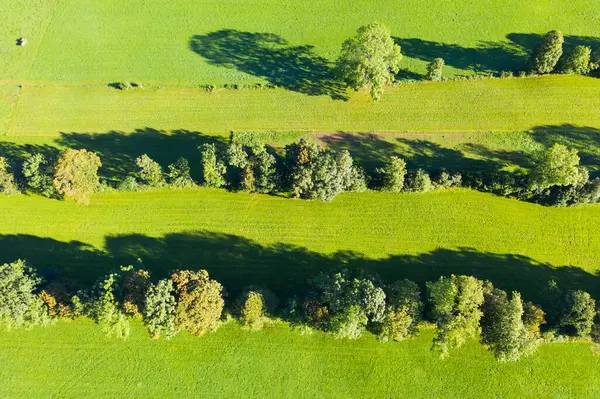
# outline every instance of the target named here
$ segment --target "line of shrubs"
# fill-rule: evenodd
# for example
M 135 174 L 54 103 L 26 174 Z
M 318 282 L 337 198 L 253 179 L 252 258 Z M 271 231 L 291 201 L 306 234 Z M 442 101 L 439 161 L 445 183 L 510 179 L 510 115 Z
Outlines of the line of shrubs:
M 288 321 L 291 327 L 303 334 L 309 334 L 316 330 L 327 332 L 340 339 L 359 339 L 365 331 L 373 332 L 381 342 L 402 340 L 419 335 L 419 328 L 432 324 L 436 327 L 432 349 L 444 358 L 469 339 L 478 339 L 491 350 L 499 361 L 515 361 L 534 352 L 541 342 L 572 340 L 593 340 L 593 351 L 598 352 L 600 336 L 600 322 L 595 300 L 587 292 L 576 290 L 564 292 L 552 281 L 541 294 L 542 306 L 523 301 L 519 292 L 508 293 L 472 276 L 454 275 L 426 283 L 424 293 L 419 285 L 406 279 L 388 283 L 363 271 L 352 272 L 348 270 L 322 273 L 309 281 L 310 291 L 304 298 L 295 296 L 280 304 L 276 295 L 265 287 L 249 286 L 232 298 L 220 283 L 210 278 L 208 271 L 176 270 L 168 278 L 154 281 L 142 265 L 124 267 L 101 278 L 91 287 L 74 291 L 73 283 L 65 279 L 42 280 L 34 268 L 20 260 L 0 266 L 0 323 L 9 329 L 49 325 L 59 319 L 68 321 L 80 317 L 87 317 L 95 321 L 109 337 L 125 338 L 130 334 L 130 320 L 141 320 L 147 327 L 151 337 L 170 339 L 183 330 L 200 337 L 234 318 L 247 330 L 261 330 L 266 322 Z
M 501 172 L 471 171 L 453 172 L 441 170 L 431 174 L 422 169 L 408 170 L 406 161 L 393 155 L 384 164 L 369 175 L 355 164 L 348 150 L 334 151 L 305 138 L 286 146 L 284 155 L 280 156 L 272 148 L 254 140 L 251 134 L 232 134 L 231 141 L 226 151 L 219 151 L 214 144 L 205 144 L 199 147 L 202 164 L 202 186 L 261 193 L 286 192 L 297 198 L 331 201 L 340 193 L 349 191 L 360 192 L 369 189 L 393 192 L 422 192 L 460 186 L 543 204 L 561 206 L 596 203 L 600 201 L 600 178 L 590 179 L 588 170 L 578 164 L 580 160 L 576 150 L 557 144 L 537 154 L 534 167 L 529 174 Z M 0 191 L 8 195 L 21 191 L 33 192 L 48 197 L 62 197 L 86 204 L 93 192 L 110 190 L 133 191 L 164 187 L 184 188 L 198 186 L 192 177 L 188 159 L 181 158 L 169 165 L 166 173 L 158 163 L 144 154 L 136 159 L 137 172 L 112 185 L 99 182 L 98 171 L 102 162 L 95 153 L 84 150 L 67 149 L 54 161 L 38 153 L 26 157 L 22 164 L 11 167 L 5 158 L 0 157 Z

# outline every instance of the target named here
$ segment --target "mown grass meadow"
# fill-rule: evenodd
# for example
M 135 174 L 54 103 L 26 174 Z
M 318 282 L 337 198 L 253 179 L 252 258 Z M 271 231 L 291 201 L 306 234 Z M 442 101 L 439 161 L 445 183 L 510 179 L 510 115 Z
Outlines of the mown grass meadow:
M 113 397 L 128 398 L 199 397 L 313 398 L 325 396 L 335 398 L 360 397 L 393 397 L 404 398 L 442 396 L 452 398 L 469 398 L 499 396 L 504 398 L 543 397 L 593 397 L 599 395 L 598 374 L 599 359 L 592 356 L 587 343 L 560 343 L 543 345 L 537 355 L 515 364 L 500 364 L 479 344 L 470 342 L 445 361 L 441 361 L 429 351 L 433 330 L 423 330 L 418 338 L 401 343 L 380 344 L 371 335 L 354 342 L 336 340 L 321 333 L 304 336 L 289 331 L 287 326 L 272 325 L 260 332 L 249 333 L 234 325 L 226 325 L 214 333 L 199 339 L 184 332 L 169 342 L 149 339 L 141 325 L 135 324 L 131 336 L 125 341 L 108 339 L 90 321 L 75 321 L 48 328 L 0 334 L 2 358 L 0 395 L 6 397 L 77 397 L 100 398 Z

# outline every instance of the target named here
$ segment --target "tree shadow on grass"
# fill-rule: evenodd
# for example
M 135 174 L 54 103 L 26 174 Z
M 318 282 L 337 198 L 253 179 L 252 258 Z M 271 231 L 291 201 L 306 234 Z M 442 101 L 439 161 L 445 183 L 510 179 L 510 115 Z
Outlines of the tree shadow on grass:
M 61 137 L 57 140 L 57 144 L 63 147 L 74 148 L 82 148 L 98 153 L 102 162 L 102 166 L 99 171 L 101 177 L 109 181 L 118 182 L 137 171 L 135 161 L 138 156 L 145 154 L 159 163 L 165 169 L 179 157 L 184 157 L 188 159 L 190 165 L 192 176 L 197 181 L 201 180 L 201 166 L 199 146 L 206 143 L 214 144 L 218 147 L 224 147 L 227 141 L 226 137 L 207 136 L 199 132 L 186 130 L 162 131 L 147 127 L 142 129 L 137 129 L 130 133 L 115 131 L 100 133 L 61 133 Z
M 105 252 L 79 242 L 64 242 L 28 235 L 0 235 L 0 261 L 7 262 L 21 257 L 43 271 L 58 270 L 65 277 L 75 279 L 76 283 L 90 284 L 97 278 L 120 265 L 133 264 L 140 257 L 155 278 L 164 278 L 174 269 L 207 269 L 213 278 L 221 282 L 230 293 L 235 294 L 249 284 L 265 285 L 283 298 L 308 292 L 307 280 L 321 272 L 343 268 L 355 270 L 361 269 L 380 276 L 387 283 L 406 277 L 422 285 L 443 275 L 465 274 L 489 280 L 502 289 L 521 291 L 525 299 L 536 301 L 548 280 L 554 280 L 563 288 L 581 288 L 598 297 L 600 278 L 577 267 L 568 266 L 554 267 L 520 255 L 479 252 L 472 248 L 438 249 L 418 255 L 394 255 L 381 259 L 371 259 L 362 254 L 349 251 L 339 251 L 330 255 L 310 251 L 305 248 L 283 243 L 265 246 L 243 237 L 206 231 L 167 234 L 159 238 L 133 234 L 106 237 Z
M 497 42 L 481 41 L 477 47 L 465 47 L 455 44 L 449 44 L 415 38 L 394 38 L 396 44 L 400 45 L 402 53 L 409 57 L 429 62 L 436 58 L 444 58 L 445 64 L 455 68 L 469 70 L 476 72 L 487 73 L 503 71 L 516 71 L 525 69 L 527 61 L 527 53 L 519 46 L 510 42 Z
M 596 176 L 600 175 L 600 129 L 592 127 L 578 126 L 567 124 L 561 125 L 552 125 L 538 126 L 532 129 L 532 135 L 533 139 L 547 147 L 549 147 L 557 143 L 577 150 L 581 160 L 581 164 L 589 169 L 592 176 Z
M 337 150 L 345 149 L 350 152 L 354 160 L 369 173 L 389 160 L 391 156 L 398 156 L 404 158 L 407 162 L 409 169 L 422 168 L 431 172 L 435 172 L 443 169 L 460 172 L 469 171 L 485 171 L 492 172 L 516 164 L 521 167 L 529 167 L 531 163 L 526 155 L 520 152 L 493 150 L 481 145 L 470 143 L 463 144 L 464 148 L 482 157 L 477 159 L 466 156 L 464 152 L 459 149 L 447 148 L 426 139 L 388 136 L 368 133 L 360 134 L 352 134 L 341 132 L 321 135 L 320 139 L 330 147 Z
M 20 172 L 22 163 L 29 154 L 41 153 L 52 160 L 57 158 L 62 148 L 84 149 L 97 153 L 101 159 L 102 165 L 98 172 L 101 178 L 110 182 L 117 183 L 121 181 L 127 176 L 133 175 L 137 170 L 135 161 L 138 156 L 145 154 L 156 161 L 167 171 L 168 165 L 176 161 L 180 156 L 188 159 L 192 176 L 196 181 L 200 181 L 202 172 L 199 146 L 206 143 L 215 144 L 220 150 L 224 149 L 229 140 L 225 137 L 204 135 L 200 132 L 181 129 L 170 131 L 163 131 L 147 127 L 130 132 L 112 131 L 100 133 L 79 133 L 75 132 L 63 133 L 56 141 L 56 146 L 48 145 L 25 145 L 9 142 L 0 142 L 0 156 L 6 157 L 11 163 L 16 172 Z
M 299 46 L 290 45 L 286 40 L 275 34 L 269 33 L 247 32 L 230 29 L 225 29 L 202 35 L 195 35 L 191 37 L 189 45 L 192 51 L 206 59 L 210 64 L 235 69 L 264 79 L 274 85 L 280 86 L 286 89 L 310 95 L 328 95 L 334 99 L 347 100 L 345 88 L 335 76 L 334 69 L 329 61 L 315 54 L 312 46 L 307 45 Z
M 425 40 L 417 38 L 394 38 L 395 42 L 401 46 L 402 52 L 406 56 L 428 62 L 439 57 L 444 59 L 446 65 L 461 69 L 482 73 L 497 73 L 501 71 L 525 71 L 530 69 L 529 61 L 532 54 L 542 39 L 543 34 L 525 33 L 511 33 L 506 36 L 507 40 L 498 42 L 486 41 L 480 41 L 476 47 L 466 47 L 458 45 Z M 568 55 L 578 44 L 590 47 L 594 50 L 600 50 L 600 38 L 587 36 L 564 35 L 565 41 L 563 47 L 563 53 Z

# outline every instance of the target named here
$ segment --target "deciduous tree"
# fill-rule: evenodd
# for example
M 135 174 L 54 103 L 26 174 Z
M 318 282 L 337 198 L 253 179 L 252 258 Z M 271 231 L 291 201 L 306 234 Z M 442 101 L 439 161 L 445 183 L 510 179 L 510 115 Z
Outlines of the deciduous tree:
M 400 62 L 402 58 L 400 46 L 395 44 L 389 29 L 381 23 L 372 23 L 358 29 L 356 36 L 345 41 L 342 45 L 341 53 L 338 62 L 338 67 L 342 77 L 348 85 L 357 90 L 366 87 L 370 88 L 372 98 L 376 100 L 380 98 L 385 85 L 392 82 L 400 67 Z

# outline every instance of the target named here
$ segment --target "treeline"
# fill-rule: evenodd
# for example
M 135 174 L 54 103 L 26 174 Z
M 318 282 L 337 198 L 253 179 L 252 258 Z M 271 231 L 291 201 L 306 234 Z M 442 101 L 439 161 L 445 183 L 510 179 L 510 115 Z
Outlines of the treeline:
M 250 286 L 234 297 L 228 295 L 221 284 L 211 278 L 206 270 L 175 270 L 168 278 L 154 281 L 142 265 L 124 267 L 101 278 L 92 287 L 74 292 L 73 284 L 64 278 L 44 282 L 32 267 L 21 260 L 0 266 L 0 323 L 8 329 L 50 325 L 58 319 L 69 320 L 79 317 L 87 317 L 95 321 L 107 336 L 125 338 L 130 334 L 130 320 L 140 320 L 147 326 L 150 337 L 170 339 L 183 330 L 200 337 L 235 317 L 246 330 L 259 331 L 268 321 L 285 321 L 302 334 L 308 334 L 315 330 L 327 332 L 340 339 L 359 339 L 366 330 L 376 335 L 381 342 L 400 341 L 418 335 L 420 326 L 432 322 L 436 329 L 432 349 L 443 358 L 470 339 L 478 339 L 501 361 L 515 361 L 534 352 L 541 342 L 571 339 L 600 341 L 600 324 L 596 303 L 589 293 L 579 290 L 563 291 L 551 281 L 541 294 L 541 304 L 526 303 L 518 292 L 509 293 L 471 276 L 450 276 L 426 283 L 424 291 L 418 284 L 406 279 L 387 283 L 363 271 L 353 272 L 346 270 L 322 273 L 309 281 L 310 290 L 305 297 L 292 297 L 282 302 L 266 287 Z M 596 343 L 592 348 L 597 352 L 599 347 Z
M 406 161 L 399 157 L 393 156 L 369 174 L 356 164 L 347 150 L 336 151 L 304 138 L 286 146 L 284 155 L 279 155 L 271 148 L 255 141 L 249 134 L 232 134 L 231 142 L 225 150 L 220 150 L 213 144 L 205 144 L 199 147 L 202 169 L 200 184 L 207 187 L 222 188 L 258 193 L 286 192 L 297 198 L 331 201 L 342 192 L 360 192 L 368 189 L 392 192 L 422 192 L 460 186 L 543 204 L 561 206 L 596 203 L 600 200 L 600 178 L 590 179 L 588 170 L 579 165 L 580 159 L 576 150 L 557 144 L 536 154 L 534 167 L 528 175 L 503 172 L 469 171 L 453 172 L 443 169 L 431 173 L 422 169 L 409 169 Z M 0 157 L 0 191 L 7 195 L 22 191 L 37 193 L 44 196 L 69 199 L 86 204 L 93 192 L 110 190 L 133 191 L 164 187 L 185 188 L 199 185 L 192 177 L 188 159 L 180 158 L 163 170 L 162 166 L 144 154 L 135 159 L 137 171 L 111 186 L 106 182 L 100 183 L 98 175 L 102 160 L 94 153 L 84 150 L 67 149 L 55 160 L 38 153 L 27 156 L 21 165 L 10 166 L 7 159 Z

